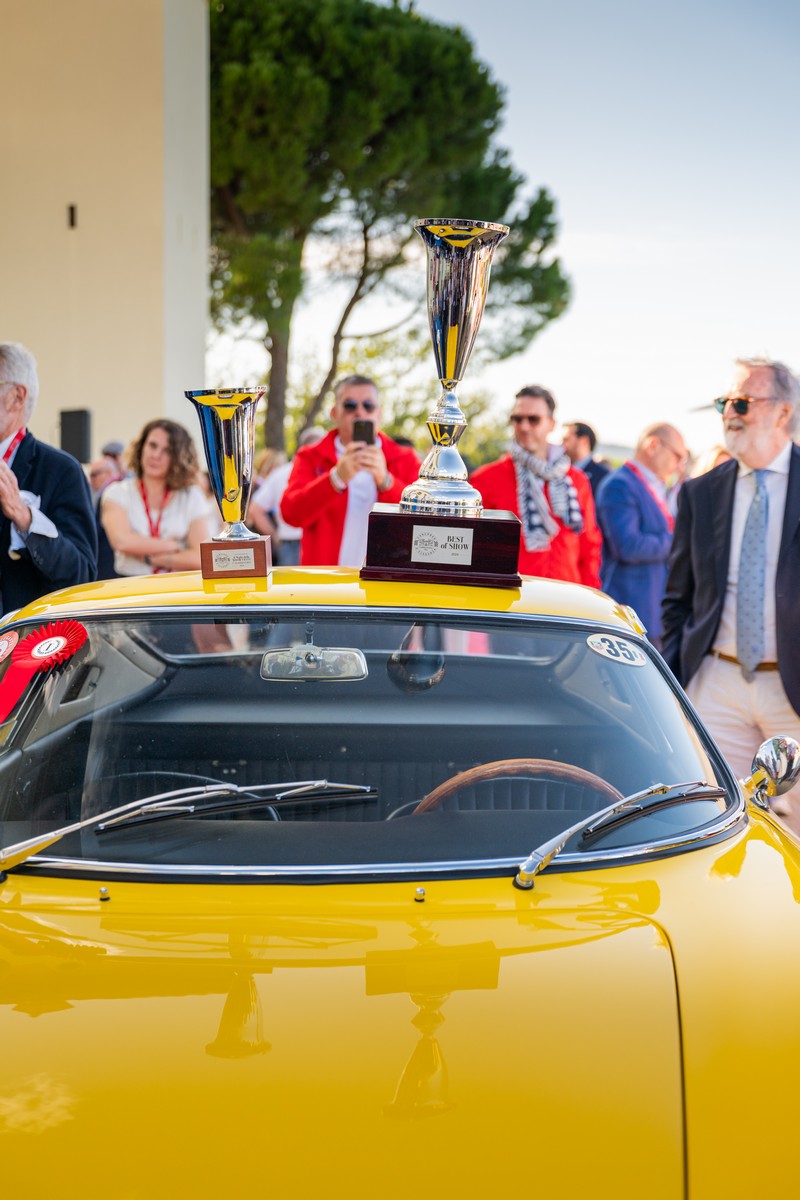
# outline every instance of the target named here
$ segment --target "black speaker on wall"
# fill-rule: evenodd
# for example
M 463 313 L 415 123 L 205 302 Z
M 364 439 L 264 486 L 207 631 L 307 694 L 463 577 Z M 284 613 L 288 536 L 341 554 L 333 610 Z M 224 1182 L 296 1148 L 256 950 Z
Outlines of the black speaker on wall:
M 77 410 L 61 410 L 60 417 L 60 448 L 72 455 L 82 464 L 88 463 L 90 459 L 91 427 L 91 410 L 81 409 Z

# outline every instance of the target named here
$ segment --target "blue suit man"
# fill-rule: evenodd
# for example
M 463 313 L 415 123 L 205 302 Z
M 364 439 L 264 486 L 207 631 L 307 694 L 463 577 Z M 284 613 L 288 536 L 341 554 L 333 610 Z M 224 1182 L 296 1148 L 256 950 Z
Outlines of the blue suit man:
M 600 484 L 596 502 L 598 519 L 604 538 L 601 578 L 604 590 L 617 601 L 634 608 L 647 629 L 650 640 L 659 647 L 662 630 L 661 604 L 666 582 L 673 527 L 673 519 L 667 506 L 666 481 L 686 464 L 687 453 L 681 434 L 672 426 L 661 423 L 647 428 L 640 437 L 633 457 Z

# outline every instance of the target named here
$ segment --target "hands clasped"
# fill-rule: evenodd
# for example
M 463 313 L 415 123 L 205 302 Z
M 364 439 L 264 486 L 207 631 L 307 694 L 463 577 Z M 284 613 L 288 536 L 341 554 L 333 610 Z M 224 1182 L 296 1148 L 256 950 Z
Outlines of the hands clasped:
M 6 463 L 0 460 L 0 511 L 24 534 L 29 530 L 32 518 L 31 510 L 21 497 L 17 479 L 13 472 Z

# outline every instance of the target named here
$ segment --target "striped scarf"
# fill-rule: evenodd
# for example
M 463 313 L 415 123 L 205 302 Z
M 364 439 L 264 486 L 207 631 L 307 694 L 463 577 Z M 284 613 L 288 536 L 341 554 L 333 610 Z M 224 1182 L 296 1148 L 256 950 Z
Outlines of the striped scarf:
M 545 550 L 559 529 L 558 518 L 563 525 L 579 535 L 583 531 L 584 521 L 576 490 L 568 475 L 571 464 L 566 455 L 561 454 L 551 462 L 540 459 L 514 443 L 510 446 L 510 455 L 515 465 L 519 511 L 525 547 L 529 551 Z M 549 503 L 543 487 L 548 484 Z

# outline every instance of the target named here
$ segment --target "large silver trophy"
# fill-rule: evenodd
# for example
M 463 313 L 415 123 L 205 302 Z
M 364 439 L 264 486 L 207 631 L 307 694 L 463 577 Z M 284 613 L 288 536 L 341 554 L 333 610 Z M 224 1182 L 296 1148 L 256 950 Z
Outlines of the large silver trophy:
M 185 391 L 198 413 L 210 485 L 225 523 L 224 528 L 200 548 L 203 574 L 210 577 L 249 576 L 259 577 L 267 573 L 271 565 L 269 540 L 249 530 L 244 521 L 249 501 L 253 472 L 256 408 L 266 389 L 262 387 Z
M 425 244 L 427 252 L 427 304 L 433 347 L 442 393 L 436 408 L 427 421 L 434 445 L 421 467 L 419 480 L 402 491 L 400 511 L 464 517 L 478 517 L 483 509 L 480 494 L 467 481 L 467 470 L 456 446 L 467 425 L 455 389 L 462 379 L 472 351 L 486 302 L 492 257 L 496 248 L 509 233 L 508 226 L 487 222 L 451 219 L 424 219 L 416 222 L 415 228 Z
M 418 480 L 404 489 L 399 505 L 375 504 L 369 518 L 366 560 L 360 576 L 365 579 L 414 580 L 498 587 L 517 587 L 521 581 L 518 571 L 520 524 L 514 513 L 484 510 L 479 492 L 471 486 L 457 444 L 468 424 L 455 393 L 470 357 L 486 303 L 491 263 L 494 251 L 510 230 L 505 225 L 478 221 L 438 218 L 419 220 L 414 226 L 427 246 L 427 293 L 430 327 L 442 393 L 437 406 L 426 421 L 434 444 L 422 465 Z

